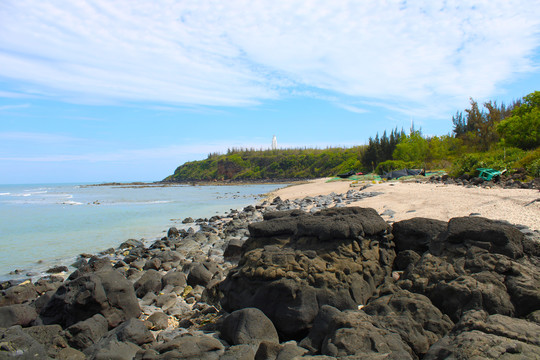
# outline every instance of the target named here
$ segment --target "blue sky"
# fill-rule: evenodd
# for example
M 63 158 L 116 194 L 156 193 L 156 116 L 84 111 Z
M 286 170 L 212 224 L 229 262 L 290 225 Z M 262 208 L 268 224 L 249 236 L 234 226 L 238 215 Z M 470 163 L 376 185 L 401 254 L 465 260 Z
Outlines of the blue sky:
M 370 136 L 395 127 L 409 129 L 411 120 L 428 135 L 443 135 L 452 131 L 451 116 L 467 107 L 469 99 L 510 102 L 540 88 L 540 6 L 533 1 L 505 0 L 477 1 L 347 1 L 305 0 L 269 1 L 205 0 L 181 1 L 95 0 L 91 1 L 5 0 L 0 2 L 0 183 L 91 182 L 114 181 L 155 181 L 166 177 L 182 162 L 203 159 L 209 152 L 223 152 L 230 147 L 268 148 L 275 133 L 280 147 L 349 146 L 364 144 Z

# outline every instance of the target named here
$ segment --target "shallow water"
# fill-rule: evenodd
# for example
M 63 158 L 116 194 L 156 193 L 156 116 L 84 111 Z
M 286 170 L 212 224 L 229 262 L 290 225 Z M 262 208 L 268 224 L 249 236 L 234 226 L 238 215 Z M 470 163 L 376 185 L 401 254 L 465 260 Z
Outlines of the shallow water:
M 70 184 L 49 184 L 47 185 L 0 185 L 0 279 L 13 278 L 7 274 L 14 269 L 22 269 L 20 277 L 29 272 L 38 273 L 56 264 L 69 265 L 79 253 L 95 253 L 111 247 L 116 247 L 122 242 L 130 238 L 152 240 L 161 237 L 171 226 L 182 227 L 181 220 L 186 217 L 203 218 L 227 212 L 231 209 L 240 209 L 249 204 L 253 203 L 262 195 L 283 186 L 277 185 L 205 186 L 189 186 L 185 185 L 161 187 L 85 186 Z

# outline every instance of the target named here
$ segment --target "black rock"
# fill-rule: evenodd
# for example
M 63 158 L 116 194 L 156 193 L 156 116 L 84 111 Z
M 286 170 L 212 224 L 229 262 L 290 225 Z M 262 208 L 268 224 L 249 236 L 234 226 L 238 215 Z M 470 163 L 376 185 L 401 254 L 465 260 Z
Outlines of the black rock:
M 236 345 L 242 344 L 253 345 L 255 350 L 262 341 L 268 341 L 279 344 L 279 338 L 276 330 L 271 320 L 260 310 L 256 308 L 247 308 L 235 311 L 226 317 L 221 328 L 221 336 L 231 344 Z
M 82 275 L 73 280 L 67 281 L 60 287 L 41 311 L 40 316 L 45 324 L 59 324 L 66 327 L 91 317 L 96 314 L 102 314 L 107 320 L 110 327 L 114 327 L 123 321 L 132 317 L 138 317 L 141 311 L 132 285 L 128 280 L 115 270 L 105 270 Z
M 10 327 L 14 325 L 29 326 L 37 319 L 37 314 L 35 308 L 31 306 L 24 304 L 17 304 L 13 305 L 4 306 L 0 307 L 0 328 L 6 328 Z

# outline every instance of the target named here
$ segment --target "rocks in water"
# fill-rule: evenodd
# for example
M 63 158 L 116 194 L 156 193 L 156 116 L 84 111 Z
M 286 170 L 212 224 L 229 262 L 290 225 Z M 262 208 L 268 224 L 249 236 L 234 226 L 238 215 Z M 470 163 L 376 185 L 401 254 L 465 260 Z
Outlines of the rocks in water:
M 540 317 L 540 237 L 536 231 L 474 216 L 453 219 L 448 222 L 419 218 L 388 224 L 372 209 L 342 207 L 368 194 L 352 190 L 345 194 L 333 194 L 294 200 L 279 199 L 207 219 L 200 219 L 188 230 L 169 229 L 167 236 L 147 245 L 137 240 L 129 239 L 115 251 L 108 251 L 99 256 L 85 255 L 67 280 L 51 276 L 32 282 L 5 282 L 0 285 L 0 358 L 114 359 L 326 359 L 349 358 L 375 359 L 502 358 L 533 358 L 538 354 Z
M 50 274 L 56 274 L 61 273 L 69 271 L 68 270 L 67 266 L 55 266 L 53 267 L 48 269 L 46 272 Z

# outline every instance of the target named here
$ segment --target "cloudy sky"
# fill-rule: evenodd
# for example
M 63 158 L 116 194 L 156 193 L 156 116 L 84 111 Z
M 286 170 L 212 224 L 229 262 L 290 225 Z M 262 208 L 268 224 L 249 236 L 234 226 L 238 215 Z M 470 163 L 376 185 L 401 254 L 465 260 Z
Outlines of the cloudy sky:
M 205 158 L 208 153 L 234 147 L 268 148 L 275 133 L 279 146 L 351 146 L 365 143 L 371 135 L 397 127 L 408 129 L 412 121 L 428 135 L 443 135 L 452 131 L 451 116 L 467 107 L 469 96 L 481 102 L 489 99 L 507 103 L 540 88 L 540 7 L 529 0 L 451 1 L 375 1 L 279 0 L 275 1 L 209 0 L 177 1 L 99 0 L 1 0 L 0 5 L 0 183 L 80 182 L 161 180 L 183 162 Z

